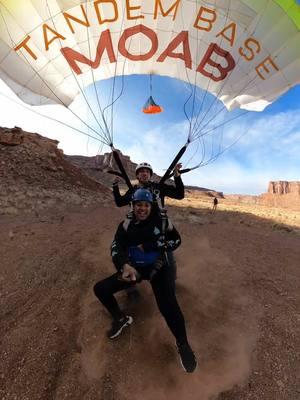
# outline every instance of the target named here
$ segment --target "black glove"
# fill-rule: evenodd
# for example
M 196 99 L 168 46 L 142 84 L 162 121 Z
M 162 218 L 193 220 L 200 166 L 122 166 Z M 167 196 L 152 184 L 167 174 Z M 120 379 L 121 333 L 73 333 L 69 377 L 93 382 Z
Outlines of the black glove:
M 165 264 L 165 256 L 164 254 L 158 258 L 154 264 L 151 271 L 150 276 L 150 282 L 154 277 L 161 269 Z

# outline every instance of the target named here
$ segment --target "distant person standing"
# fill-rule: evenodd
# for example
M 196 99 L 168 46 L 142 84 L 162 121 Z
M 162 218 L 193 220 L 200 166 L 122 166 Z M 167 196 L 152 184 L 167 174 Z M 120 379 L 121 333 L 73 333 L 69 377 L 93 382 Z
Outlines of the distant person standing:
M 218 199 L 215 197 L 214 196 L 213 205 L 212 214 L 216 211 L 218 203 Z

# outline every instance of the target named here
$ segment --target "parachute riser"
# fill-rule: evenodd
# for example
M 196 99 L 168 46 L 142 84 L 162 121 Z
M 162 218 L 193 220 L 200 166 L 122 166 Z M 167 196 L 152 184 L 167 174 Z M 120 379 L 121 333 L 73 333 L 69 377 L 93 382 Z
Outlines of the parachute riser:
M 201 165 L 197 165 L 196 167 L 189 168 L 180 170 L 180 175 L 187 173 L 199 167 Z M 171 173 L 171 174 L 167 176 L 166 180 L 172 178 L 174 176 L 174 172 Z
M 190 142 L 188 141 L 180 150 L 168 168 L 163 176 L 159 182 L 159 184 L 160 186 L 164 184 L 164 182 L 168 179 L 169 175 L 173 173 L 173 170 L 176 165 L 179 161 L 185 152 Z
M 153 193 L 155 194 L 157 203 L 159 209 L 160 217 L 162 222 L 162 226 L 161 233 L 159 240 L 163 245 L 161 249 L 161 253 L 159 257 L 156 261 L 153 267 L 150 277 L 150 281 L 153 279 L 156 274 L 164 265 L 168 265 L 169 267 L 169 261 L 167 253 L 166 238 L 167 223 L 168 221 L 167 211 L 162 205 L 162 203 L 159 190 L 155 190 Z
M 105 171 L 108 173 L 112 175 L 113 175 L 123 178 L 123 176 L 121 172 L 113 170 L 107 170 L 109 171 Z
M 129 178 L 125 170 L 121 160 L 117 151 L 112 147 L 111 146 L 113 156 L 120 171 L 122 177 L 125 181 L 127 185 L 130 190 L 133 190 L 133 187 Z

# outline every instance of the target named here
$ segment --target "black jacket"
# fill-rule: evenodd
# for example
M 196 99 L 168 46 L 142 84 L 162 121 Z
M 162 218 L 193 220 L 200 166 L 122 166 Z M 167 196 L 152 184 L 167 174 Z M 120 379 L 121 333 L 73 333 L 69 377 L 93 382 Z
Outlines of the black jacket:
M 150 181 L 145 185 L 141 186 L 135 185 L 131 191 L 130 189 L 123 195 L 121 195 L 119 189 L 118 185 L 113 185 L 113 192 L 115 203 L 118 207 L 123 207 L 121 206 L 129 205 L 132 199 L 132 195 L 137 189 L 142 187 L 149 190 L 153 193 L 155 199 L 155 190 L 159 190 L 159 196 L 161 200 L 163 207 L 164 205 L 164 198 L 168 197 L 179 200 L 184 198 L 184 186 L 182 180 L 180 176 L 174 178 L 175 186 L 164 183 L 160 188 L 158 183 Z M 154 198 L 154 207 L 156 210 L 158 206 L 156 201 Z
M 168 222 L 165 234 L 165 242 L 162 241 L 162 219 L 157 215 L 151 217 L 144 221 L 138 222 L 134 220 L 130 221 L 127 229 L 125 230 L 123 225 L 124 221 L 119 224 L 114 240 L 111 247 L 111 253 L 113 262 L 117 270 L 121 270 L 125 263 L 129 263 L 129 248 L 132 246 L 137 246 L 142 244 L 145 252 L 157 251 L 160 253 L 164 250 L 173 251 L 179 247 L 181 243 L 181 238 L 177 230 L 172 224 Z

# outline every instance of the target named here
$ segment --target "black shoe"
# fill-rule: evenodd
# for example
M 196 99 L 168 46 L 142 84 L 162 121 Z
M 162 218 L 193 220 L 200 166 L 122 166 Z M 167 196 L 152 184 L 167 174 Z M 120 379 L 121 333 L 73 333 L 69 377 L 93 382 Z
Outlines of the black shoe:
M 177 347 L 180 358 L 181 364 L 183 368 L 186 372 L 191 373 L 196 369 L 197 365 L 197 361 L 195 356 L 189 344 L 186 342 L 187 343 L 180 344 L 176 343 Z
M 119 320 L 114 320 L 111 328 L 107 333 L 108 338 L 112 339 L 120 335 L 123 329 L 128 326 L 133 322 L 133 318 L 130 316 L 126 316 Z

